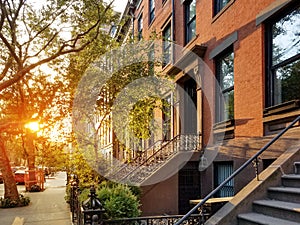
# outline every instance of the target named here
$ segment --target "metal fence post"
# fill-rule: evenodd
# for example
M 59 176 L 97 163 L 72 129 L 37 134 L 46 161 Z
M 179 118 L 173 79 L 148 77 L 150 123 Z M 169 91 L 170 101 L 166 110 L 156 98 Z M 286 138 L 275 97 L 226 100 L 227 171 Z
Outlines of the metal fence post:
M 90 225 L 99 225 L 103 224 L 103 214 L 105 210 L 104 209 L 100 201 L 97 197 L 96 194 L 96 190 L 94 186 L 92 185 L 90 189 L 90 191 L 89 198 L 85 201 L 84 201 L 82 205 L 83 219 L 85 225 L 89 224 Z

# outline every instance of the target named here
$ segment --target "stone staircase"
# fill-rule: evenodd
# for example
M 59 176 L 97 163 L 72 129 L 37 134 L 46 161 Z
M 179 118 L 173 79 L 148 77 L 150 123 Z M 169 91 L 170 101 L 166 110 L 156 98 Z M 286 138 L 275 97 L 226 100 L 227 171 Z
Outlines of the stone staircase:
M 163 143 L 159 143 L 141 152 L 139 156 L 131 161 L 130 163 L 123 164 L 116 168 L 114 170 L 111 174 L 108 174 L 105 176 L 111 180 L 134 185 L 140 185 L 144 182 L 155 173 L 159 172 L 161 168 L 179 154 L 183 152 L 193 152 L 198 151 L 199 137 L 196 135 L 189 134 L 187 135 L 179 135 L 175 137 L 171 140 Z
M 275 187 L 269 187 L 267 193 L 267 198 L 254 201 L 252 205 L 252 212 L 238 215 L 238 224 L 241 225 L 299 225 L 300 223 L 300 162 L 295 162 L 294 165 L 295 174 L 284 174 L 281 178 L 281 186 Z

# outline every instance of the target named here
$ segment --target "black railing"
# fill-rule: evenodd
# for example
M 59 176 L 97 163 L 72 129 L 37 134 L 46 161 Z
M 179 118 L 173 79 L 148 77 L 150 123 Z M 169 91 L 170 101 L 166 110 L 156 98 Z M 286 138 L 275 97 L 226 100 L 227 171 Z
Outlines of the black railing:
M 118 177 L 121 173 L 122 175 L 122 170 L 125 170 L 128 166 L 128 164 L 134 165 L 138 165 L 141 161 L 146 160 L 149 154 L 149 152 L 152 152 L 152 154 L 156 151 L 157 147 L 159 150 L 163 145 L 164 141 L 162 140 L 158 140 L 149 147 L 139 153 L 141 154 L 137 156 L 129 163 L 123 163 L 120 165 L 116 167 L 118 168 L 113 167 L 113 169 L 107 174 L 105 176 L 112 180 L 117 180 L 121 178 L 122 177 Z
M 181 215 L 165 215 L 167 216 L 138 217 L 134 218 L 130 218 L 111 220 L 105 220 L 103 224 L 106 225 L 128 225 L 132 224 L 133 225 L 173 225 L 183 216 Z M 204 221 L 203 220 L 199 214 L 194 214 L 184 221 L 185 224 L 192 225 L 203 225 Z
M 193 213 L 204 205 L 208 199 L 212 198 L 218 191 L 236 176 L 250 164 L 254 161 L 254 162 L 258 162 L 258 157 L 266 150 L 284 134 L 291 128 L 299 121 L 300 121 L 300 116 L 299 116 L 294 120 L 284 129 L 279 133 L 270 141 L 254 155 L 249 159 L 239 168 L 235 171 L 218 186 L 197 204 L 185 215 L 179 220 L 174 224 L 177 225 L 181 224 L 189 218 Z M 258 172 L 257 175 L 258 177 Z
M 166 141 L 158 141 L 148 148 L 142 151 L 140 151 L 138 156 L 134 158 L 131 162 L 120 165 L 112 171 L 105 176 L 111 180 L 114 180 L 119 182 L 135 184 L 139 184 L 147 179 L 148 175 L 149 176 L 163 164 L 167 162 L 173 156 L 180 151 L 194 151 L 199 149 L 199 136 L 195 134 L 182 134 L 176 136 L 170 140 Z
M 194 134 L 182 134 L 176 136 L 172 139 L 163 144 L 161 147 L 154 151 L 138 164 L 129 172 L 126 173 L 119 181 L 133 184 L 137 184 L 141 183 L 152 174 L 159 168 L 169 160 L 174 155 L 179 152 L 189 151 L 193 151 L 198 150 L 199 137 Z

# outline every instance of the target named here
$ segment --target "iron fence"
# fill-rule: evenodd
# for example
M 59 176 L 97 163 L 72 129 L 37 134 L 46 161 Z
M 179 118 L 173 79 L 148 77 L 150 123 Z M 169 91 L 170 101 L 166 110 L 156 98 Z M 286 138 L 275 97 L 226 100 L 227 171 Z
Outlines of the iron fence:
M 73 225 L 172 225 L 176 223 L 183 215 L 166 215 L 158 216 L 142 217 L 128 218 L 116 219 L 112 220 L 104 218 L 104 209 L 100 201 L 96 196 L 95 192 L 95 188 L 92 186 L 90 190 L 89 198 L 84 202 L 80 202 L 79 196 L 80 192 L 76 179 L 71 181 L 70 203 L 70 207 Z M 205 215 L 200 212 L 199 214 L 193 214 L 183 222 L 183 224 L 190 225 L 203 225 L 206 219 L 207 219 Z

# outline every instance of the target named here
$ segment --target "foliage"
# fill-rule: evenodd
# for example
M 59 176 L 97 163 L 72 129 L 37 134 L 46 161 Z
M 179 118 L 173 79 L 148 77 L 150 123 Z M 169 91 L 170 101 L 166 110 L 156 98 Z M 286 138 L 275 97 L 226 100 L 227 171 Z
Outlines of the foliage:
M 133 194 L 131 190 L 128 186 L 119 184 L 116 184 L 112 187 L 106 186 L 102 186 L 97 192 L 97 194 L 100 200 L 104 205 L 106 215 L 108 219 L 127 218 L 136 217 L 140 215 L 140 213 L 139 206 L 140 206 L 138 198 Z
M 25 206 L 29 205 L 30 201 L 30 198 L 28 197 L 22 196 L 24 195 L 19 195 L 19 199 L 20 199 L 19 203 L 16 201 L 12 200 L 8 198 L 0 198 L 0 208 L 12 208 L 21 206 Z
M 34 166 L 33 163 L 29 163 L 29 159 L 34 162 L 35 158 L 33 147 L 26 146 L 26 141 L 30 139 L 24 130 L 24 124 L 33 119 L 39 121 L 43 126 L 40 135 L 49 139 L 39 140 L 35 139 L 39 153 L 44 164 L 63 163 L 65 155 L 61 154 L 52 161 L 45 159 L 48 155 L 50 160 L 53 155 L 47 154 L 49 149 L 61 152 L 61 145 L 53 143 L 53 140 L 48 141 L 52 135 L 51 131 L 57 129 L 60 134 L 64 133 L 64 119 L 69 119 L 71 111 L 72 95 L 72 90 L 77 85 L 76 80 L 80 79 L 80 73 L 72 77 L 68 72 L 71 60 L 71 53 L 75 57 L 79 57 L 79 52 L 84 52 L 86 57 L 93 47 L 95 53 L 98 49 L 102 53 L 107 46 L 101 44 L 108 44 L 110 38 L 108 32 L 102 28 L 108 26 L 113 19 L 114 14 L 109 5 L 97 0 L 85 0 L 63 1 L 49 0 L 40 5 L 30 1 L 20 1 L 8 0 L 0 2 L 1 19 L 0 24 L 0 45 L 1 49 L 0 56 L 0 100 L 1 108 L 0 125 L 1 137 L 5 144 L 1 151 L 10 152 L 15 147 L 15 142 L 18 149 L 22 149 L 19 154 L 15 151 L 13 156 L 20 164 L 22 159 L 28 159 L 28 165 Z M 17 193 L 17 187 L 11 182 L 10 189 L 15 189 L 9 193 Z M 12 173 L 5 176 L 13 179 Z M 14 194 L 14 199 L 18 198 L 18 194 Z M 63 138 L 64 142 L 70 141 Z M 83 63 L 89 64 L 89 60 Z
M 56 168 L 56 170 L 62 170 L 68 166 L 69 160 L 69 154 L 68 149 L 65 143 L 57 142 L 51 142 L 47 140 L 41 138 L 37 141 L 36 146 L 36 154 L 37 160 L 36 158 L 36 163 L 41 166 L 50 168 L 51 167 Z
M 39 185 L 35 184 L 31 186 L 29 191 L 32 192 L 40 192 L 41 191 L 41 187 Z
M 127 218 L 136 217 L 140 215 L 139 205 L 140 206 L 138 195 L 137 197 L 136 193 L 140 194 L 139 193 L 139 188 L 135 187 L 135 188 L 125 185 L 108 182 L 104 181 L 98 186 L 96 193 L 105 210 L 105 214 L 108 219 Z M 80 198 L 79 197 L 81 203 L 87 199 L 90 192 L 89 187 L 81 191 Z
M 68 172 L 71 174 L 76 175 L 76 176 L 78 180 L 79 186 L 82 190 L 85 188 L 89 187 L 93 184 L 96 183 L 100 183 L 103 179 L 103 177 L 96 172 L 90 165 L 87 161 L 83 154 L 78 147 L 74 146 L 73 151 L 71 154 L 71 157 L 69 161 L 69 165 L 68 166 L 70 171 Z

